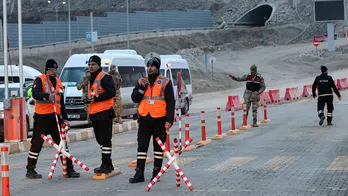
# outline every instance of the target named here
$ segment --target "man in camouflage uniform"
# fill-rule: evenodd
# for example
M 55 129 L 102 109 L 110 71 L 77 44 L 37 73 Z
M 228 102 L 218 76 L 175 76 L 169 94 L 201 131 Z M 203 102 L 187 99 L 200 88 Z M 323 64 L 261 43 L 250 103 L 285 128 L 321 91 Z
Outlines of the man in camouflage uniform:
M 77 89 L 80 90 L 82 89 L 83 93 L 82 96 L 82 100 L 87 100 L 88 98 L 88 85 L 90 78 L 90 72 L 88 67 L 86 67 L 84 71 L 85 72 L 85 76 L 82 77 L 79 82 L 77 86 Z M 88 106 L 89 105 L 85 104 L 85 111 L 88 112 Z M 87 118 L 88 122 L 90 121 L 89 119 L 89 115 L 87 115 Z
M 257 68 L 255 64 L 251 66 L 250 70 L 250 74 L 246 74 L 241 77 L 236 77 L 230 74 L 229 75 L 233 80 L 240 81 L 247 81 L 246 84 L 246 89 L 243 96 L 244 100 L 245 103 L 246 101 L 247 117 L 248 115 L 250 107 L 252 103 L 253 121 L 253 127 L 258 127 L 257 122 L 257 112 L 259 105 L 260 98 L 260 94 L 265 90 L 266 86 L 264 80 L 264 78 L 260 75 L 262 74 L 257 73 Z
M 114 98 L 114 108 L 116 115 L 116 117 L 115 122 L 118 123 L 123 124 L 123 123 L 121 119 L 122 105 L 122 101 L 120 91 L 121 80 L 121 76 L 116 70 L 116 65 L 111 65 L 109 73 L 111 75 L 116 86 L 116 95 Z

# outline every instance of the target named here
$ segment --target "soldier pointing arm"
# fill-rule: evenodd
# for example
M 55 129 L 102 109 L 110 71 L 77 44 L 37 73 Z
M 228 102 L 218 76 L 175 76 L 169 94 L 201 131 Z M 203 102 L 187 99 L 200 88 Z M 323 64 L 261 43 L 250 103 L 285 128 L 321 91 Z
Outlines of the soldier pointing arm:
M 257 72 L 257 68 L 255 64 L 251 66 L 250 70 L 250 74 L 246 74 L 241 77 L 236 77 L 230 74 L 229 75 L 233 80 L 240 81 L 247 81 L 246 84 L 246 89 L 243 96 L 244 100 L 245 103 L 246 101 L 247 117 L 248 115 L 249 109 L 252 103 L 253 121 L 253 127 L 258 127 L 257 122 L 257 110 L 259 106 L 260 96 L 260 95 L 266 88 L 265 81 L 264 83 L 264 78 Z

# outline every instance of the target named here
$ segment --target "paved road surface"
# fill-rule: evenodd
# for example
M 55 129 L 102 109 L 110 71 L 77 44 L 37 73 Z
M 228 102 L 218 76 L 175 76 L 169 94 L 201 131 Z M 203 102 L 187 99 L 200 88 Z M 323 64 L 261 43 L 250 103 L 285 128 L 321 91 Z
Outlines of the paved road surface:
M 348 100 L 335 101 L 334 126 L 330 127 L 325 126 L 319 127 L 316 111 L 316 102 L 313 98 L 295 103 L 272 106 L 269 106 L 269 118 L 273 121 L 258 128 L 252 128 L 237 135 L 227 136 L 224 140 L 214 141 L 209 145 L 183 154 L 180 165 L 183 171 L 189 179 L 194 187 L 194 191 L 190 193 L 182 180 L 180 189 L 175 186 L 175 174 L 172 168 L 156 184 L 148 194 L 145 190 L 152 172 L 152 164 L 146 165 L 146 183 L 130 184 L 127 180 L 134 175 L 134 169 L 127 166 L 136 156 L 136 131 L 126 132 L 113 136 L 113 162 L 115 166 L 121 168 L 121 174 L 104 181 L 96 181 L 92 179 L 93 169 L 100 164 L 100 150 L 95 140 L 77 142 L 70 145 L 71 153 L 91 168 L 88 173 L 75 166 L 81 173 L 81 179 L 64 179 L 61 174 L 61 166 L 57 167 L 52 181 L 47 180 L 48 173 L 55 151 L 54 149 L 43 149 L 39 158 L 38 171 L 43 175 L 43 179 L 35 180 L 25 179 L 26 152 L 10 155 L 11 171 L 11 193 L 16 196 L 39 195 L 73 196 L 78 195 L 88 196 L 97 195 L 103 196 L 110 195 L 130 196 L 137 195 L 151 195 L 155 196 L 172 195 L 210 195 L 283 195 L 346 195 L 348 186 L 347 178 L 348 162 L 348 133 L 345 128 L 347 124 L 345 114 L 348 108 Z M 196 142 L 200 140 L 200 121 L 199 111 L 191 111 L 191 135 Z M 207 113 L 207 134 L 209 138 L 217 133 L 216 119 L 215 112 Z M 230 128 L 230 112 L 222 112 L 223 131 L 227 132 Z M 237 113 L 237 124 L 240 125 L 242 112 Z M 172 134 L 177 134 L 177 128 L 173 127 Z M 149 148 L 149 156 L 153 157 L 152 148 Z M 261 107 L 258 112 L 262 114 Z

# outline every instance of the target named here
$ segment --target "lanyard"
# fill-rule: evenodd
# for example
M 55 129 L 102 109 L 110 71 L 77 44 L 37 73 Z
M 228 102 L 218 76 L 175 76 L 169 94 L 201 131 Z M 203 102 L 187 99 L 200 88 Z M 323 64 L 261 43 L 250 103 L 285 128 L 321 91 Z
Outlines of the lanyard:
M 50 93 L 53 93 L 53 90 L 51 89 L 55 89 L 53 86 L 52 82 L 51 82 L 49 77 L 46 73 L 46 79 L 48 83 L 49 87 Z

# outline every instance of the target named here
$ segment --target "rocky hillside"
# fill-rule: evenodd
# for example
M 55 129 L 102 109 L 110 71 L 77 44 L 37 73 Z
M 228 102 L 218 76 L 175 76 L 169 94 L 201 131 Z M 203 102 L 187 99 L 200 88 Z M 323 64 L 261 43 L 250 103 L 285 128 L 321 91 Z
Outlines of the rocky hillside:
M 138 10 L 147 11 L 156 11 L 165 9 L 168 10 L 202 9 L 209 9 L 214 13 L 231 1 L 229 0 L 129 0 L 129 10 L 132 11 Z M 52 4 L 48 4 L 46 0 L 22 0 L 23 18 L 23 23 L 38 23 L 43 20 L 56 20 L 56 13 L 53 5 L 57 2 L 58 7 L 59 20 L 67 20 L 67 4 L 63 5 L 63 2 L 68 0 L 51 0 Z M 72 15 L 89 15 L 89 11 L 93 11 L 95 16 L 101 15 L 105 12 L 116 11 L 126 12 L 126 0 L 71 0 L 71 7 Z M 8 0 L 8 6 L 9 20 L 12 22 L 17 22 L 17 0 Z M 2 15 L 2 3 L 0 6 Z
M 272 25 L 277 25 L 303 23 L 310 24 L 313 20 L 313 5 L 312 0 L 129 0 L 129 8 L 131 12 L 136 10 L 149 11 L 157 11 L 165 9 L 170 10 L 201 9 L 209 9 L 212 13 L 212 20 L 215 24 L 219 24 L 223 22 L 234 22 L 241 16 L 252 9 L 261 4 L 267 4 L 272 5 L 274 9 L 273 17 L 267 22 Z M 51 0 L 51 4 L 47 3 L 47 0 L 22 0 L 23 8 L 23 23 L 38 23 L 43 20 L 47 20 L 56 21 L 55 3 L 58 11 L 59 20 L 67 20 L 67 4 L 63 5 L 63 2 L 68 0 Z M 101 16 L 104 12 L 115 11 L 126 12 L 126 0 L 71 0 L 71 6 L 72 16 L 89 15 L 89 11 L 93 11 L 95 16 Z M 8 0 L 8 5 L 9 21 L 13 22 L 17 22 L 17 0 Z M 2 11 L 2 3 L 0 6 L 0 11 Z

